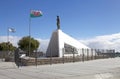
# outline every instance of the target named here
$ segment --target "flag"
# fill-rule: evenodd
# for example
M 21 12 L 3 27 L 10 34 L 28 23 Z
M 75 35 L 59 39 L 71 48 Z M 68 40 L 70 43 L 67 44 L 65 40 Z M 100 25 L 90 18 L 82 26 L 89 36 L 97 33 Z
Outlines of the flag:
M 8 31 L 11 32 L 15 32 L 15 29 L 13 28 L 9 28 Z
M 30 16 L 31 18 L 38 17 L 42 16 L 42 12 L 38 10 L 31 10 Z

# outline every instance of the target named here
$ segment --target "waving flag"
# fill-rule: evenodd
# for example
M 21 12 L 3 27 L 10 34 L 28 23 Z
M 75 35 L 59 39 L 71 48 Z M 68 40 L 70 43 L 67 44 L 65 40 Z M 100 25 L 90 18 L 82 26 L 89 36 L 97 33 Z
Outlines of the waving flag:
M 11 32 L 15 32 L 15 29 L 13 28 L 9 28 L 8 31 Z
M 30 16 L 31 18 L 38 17 L 42 16 L 42 12 L 38 10 L 31 10 Z

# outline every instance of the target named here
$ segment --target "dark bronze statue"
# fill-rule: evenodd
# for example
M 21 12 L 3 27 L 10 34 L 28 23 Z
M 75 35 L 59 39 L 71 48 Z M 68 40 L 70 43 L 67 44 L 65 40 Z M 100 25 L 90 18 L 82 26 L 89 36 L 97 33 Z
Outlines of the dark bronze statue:
M 58 15 L 57 18 L 57 29 L 60 29 L 60 20 Z

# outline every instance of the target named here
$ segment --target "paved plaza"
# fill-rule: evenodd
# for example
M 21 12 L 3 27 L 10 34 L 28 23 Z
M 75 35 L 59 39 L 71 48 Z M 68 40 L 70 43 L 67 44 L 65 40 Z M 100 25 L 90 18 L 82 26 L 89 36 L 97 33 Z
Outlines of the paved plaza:
M 89 61 L 81 62 L 70 63 L 60 64 L 45 65 L 35 66 L 25 66 L 18 68 L 17 68 L 15 64 L 10 62 L 0 62 L 0 79 L 120 79 L 120 59 L 119 57 L 117 58 L 101 59 Z

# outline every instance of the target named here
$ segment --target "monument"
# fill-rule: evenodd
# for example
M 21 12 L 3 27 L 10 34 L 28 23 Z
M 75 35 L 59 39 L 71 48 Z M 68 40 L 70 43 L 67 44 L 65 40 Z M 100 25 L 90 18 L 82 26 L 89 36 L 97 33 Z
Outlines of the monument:
M 57 29 L 60 29 L 60 19 L 58 15 L 57 18 Z
M 62 57 L 64 53 L 64 56 L 68 56 L 73 55 L 74 52 L 76 55 L 80 55 L 81 51 L 80 53 L 80 50 L 77 49 L 83 49 L 81 48 L 87 49 L 91 49 L 89 47 L 81 43 L 77 40 L 73 38 L 67 34 L 63 32 L 62 31 L 60 28 L 60 19 L 58 15 L 57 18 L 57 30 L 55 30 L 52 34 L 48 47 L 46 52 L 46 56 L 48 57 L 52 56 L 53 57 Z

